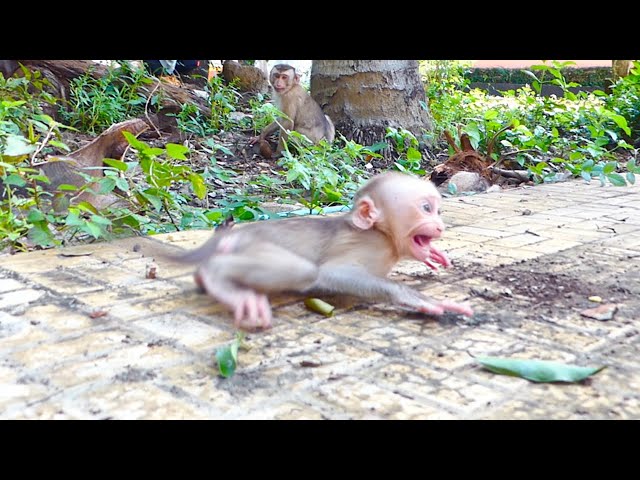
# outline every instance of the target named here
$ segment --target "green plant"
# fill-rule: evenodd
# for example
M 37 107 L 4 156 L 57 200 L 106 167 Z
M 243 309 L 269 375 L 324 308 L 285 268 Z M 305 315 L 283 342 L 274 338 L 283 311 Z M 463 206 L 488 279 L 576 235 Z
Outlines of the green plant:
M 181 106 L 181 110 L 175 115 L 178 128 L 184 132 L 193 134 L 200 137 L 205 137 L 219 133 L 221 131 L 229 131 L 236 123 L 232 118 L 231 113 L 236 111 L 239 95 L 235 85 L 235 81 L 226 86 L 221 76 L 215 76 L 208 81 L 205 88 L 210 104 L 210 110 L 208 118 L 197 105 L 185 103 Z
M 252 124 L 254 135 L 258 135 L 266 127 L 272 123 L 277 119 L 282 118 L 286 118 L 286 115 L 282 112 L 272 103 L 264 103 L 262 95 L 261 94 L 258 98 L 249 100 L 249 104 L 251 109 L 251 113 L 253 121 Z
M 575 62 L 568 61 L 564 62 L 552 61 L 552 65 L 547 65 L 544 61 L 542 65 L 532 65 L 531 70 L 540 72 L 539 77 L 530 70 L 522 70 L 522 72 L 533 79 L 531 86 L 538 95 L 542 95 L 542 88 L 544 84 L 556 85 L 562 89 L 564 96 L 570 100 L 576 100 L 578 97 L 568 89 L 570 88 L 579 86 L 578 82 L 567 82 L 561 71 L 561 69 L 573 64 L 574 66 Z M 549 73 L 553 78 L 547 80 L 546 73 Z
M 602 92 L 572 94 L 568 89 L 578 84 L 566 81 L 559 69 L 565 64 L 532 66 L 535 78 L 537 91 L 529 87 L 504 92 L 502 97 L 491 96 L 477 89 L 467 92 L 454 89 L 440 89 L 440 95 L 429 99 L 434 118 L 436 133 L 461 130 L 469 135 L 473 147 L 483 151 L 491 151 L 493 160 L 501 161 L 507 158 L 515 160 L 522 168 L 529 170 L 536 181 L 549 181 L 565 170 L 581 176 L 582 165 L 586 165 L 585 176 L 592 162 L 596 169 L 595 176 L 615 184 L 621 183 L 610 165 L 602 178 L 598 170 L 626 155 L 633 148 L 625 139 L 632 132 L 626 118 L 622 114 L 624 105 L 634 105 L 623 101 L 617 103 Z M 543 83 L 558 85 L 565 91 L 565 96 L 561 98 L 539 96 Z M 629 94 L 628 86 L 624 93 Z M 617 111 L 614 105 L 621 107 Z
M 55 103 L 55 99 L 45 89 L 49 83 L 37 72 L 31 72 L 22 66 L 23 77 L 6 79 L 0 74 L 0 156 L 0 245 L 4 247 L 10 245 L 14 248 L 25 250 L 27 236 L 36 244 L 50 243 L 48 229 L 42 222 L 45 220 L 43 211 L 51 195 L 43 191 L 39 182 L 49 182 L 38 170 L 39 163 L 37 156 L 42 153 L 50 153 L 55 148 L 69 151 L 68 147 L 61 141 L 60 128 L 67 128 L 43 113 L 42 105 Z
M 103 130 L 114 124 L 142 114 L 147 100 L 142 91 L 143 87 L 153 82 L 152 78 L 141 68 L 133 67 L 128 61 L 120 61 L 117 68 L 110 66 L 105 76 L 94 78 L 92 71 L 88 71 L 84 75 L 77 77 L 70 82 L 69 100 L 67 108 L 60 108 L 60 114 L 65 122 L 86 132 L 95 133 Z M 158 101 L 158 96 L 154 96 L 150 103 L 154 106 Z
M 391 127 L 387 127 L 387 132 L 384 138 L 389 138 L 399 156 L 394 165 L 397 170 L 405 172 L 409 172 L 418 175 L 424 175 L 426 171 L 421 167 L 422 155 L 418 149 L 419 143 L 414 134 L 407 130 L 402 128 L 398 129 Z
M 427 97 L 431 98 L 436 95 L 447 91 L 449 92 L 453 89 L 463 89 L 467 86 L 469 82 L 465 77 L 465 73 L 472 62 L 467 61 L 445 60 L 424 60 L 419 62 L 419 72 L 427 90 Z
M 180 112 L 174 116 L 176 116 L 177 127 L 182 131 L 186 133 L 190 133 L 200 137 L 205 137 L 208 135 L 213 133 L 210 129 L 207 118 L 197 105 L 189 103 L 186 103 L 181 106 Z
M 619 79 L 613 87 L 611 95 L 606 95 L 602 92 L 593 92 L 603 96 L 607 108 L 627 119 L 630 128 L 632 132 L 632 138 L 637 139 L 640 135 L 640 61 L 633 61 L 633 67 L 628 76 Z
M 588 183 L 594 177 L 599 179 L 602 186 L 608 181 L 615 186 L 624 186 L 628 183 L 635 184 L 635 174 L 640 174 L 640 166 L 637 166 L 635 159 L 629 160 L 626 165 L 627 174 L 624 177 L 616 171 L 620 170 L 620 164 L 616 161 L 604 162 L 595 162 L 591 158 L 581 163 L 571 164 L 565 166 L 570 170 L 572 174 L 582 176 Z
M 365 158 L 381 157 L 368 148 L 348 140 L 341 136 L 342 147 L 330 144 L 324 140 L 315 145 L 298 132 L 291 131 L 283 153 L 283 157 L 277 163 L 286 169 L 282 174 L 285 178 L 287 183 L 293 187 L 282 192 L 295 197 L 312 212 L 322 210 L 322 206 L 337 204 L 347 205 L 358 187 L 364 179 L 364 171 L 355 164 Z M 295 156 L 290 149 L 290 143 L 295 146 Z
M 207 89 L 211 103 L 211 113 L 209 121 L 214 134 L 222 130 L 229 130 L 233 123 L 231 120 L 230 113 L 236 110 L 239 96 L 236 86 L 235 80 L 225 86 L 222 76 L 213 76 L 207 84 Z

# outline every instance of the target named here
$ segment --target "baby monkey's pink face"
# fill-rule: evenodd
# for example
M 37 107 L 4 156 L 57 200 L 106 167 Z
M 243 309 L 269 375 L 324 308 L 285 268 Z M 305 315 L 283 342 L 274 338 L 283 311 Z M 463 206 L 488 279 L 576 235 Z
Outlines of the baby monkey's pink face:
M 424 262 L 430 269 L 437 270 L 436 263 L 445 267 L 450 267 L 451 263 L 446 254 L 435 247 L 431 241 L 439 239 L 444 231 L 445 227 L 440 215 L 441 197 L 431 182 L 419 181 L 422 185 L 414 184 L 413 189 L 407 192 L 408 196 L 406 207 L 407 211 L 406 223 L 408 231 L 404 238 L 404 242 L 409 255 L 419 261 Z
M 388 172 L 376 177 L 363 186 L 354 199 L 354 207 L 352 215 L 353 224 L 360 229 L 375 229 L 385 234 L 393 242 L 396 258 L 413 258 L 424 263 L 430 268 L 437 270 L 437 264 L 448 267 L 452 264 L 446 255 L 431 243 L 440 238 L 445 228 L 440 215 L 441 195 L 430 181 L 397 172 Z
M 411 254 L 415 259 L 423 262 L 430 268 L 437 271 L 437 266 L 434 264 L 439 264 L 446 268 L 452 265 L 446 254 L 435 247 L 431 242 L 441 237 L 445 227 L 439 215 L 439 201 L 432 200 L 424 203 L 421 208 L 424 212 L 421 221 L 418 221 L 415 228 L 409 232 L 410 242 L 409 250 Z

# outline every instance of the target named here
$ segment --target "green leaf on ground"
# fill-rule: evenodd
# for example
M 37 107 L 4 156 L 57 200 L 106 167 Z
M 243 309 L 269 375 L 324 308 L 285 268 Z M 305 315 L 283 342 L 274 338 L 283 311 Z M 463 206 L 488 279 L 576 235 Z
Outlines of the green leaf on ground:
M 604 366 L 594 368 L 563 364 L 558 362 L 538 360 L 532 360 L 492 357 L 476 357 L 476 360 L 481 363 L 484 367 L 495 373 L 519 377 L 536 382 L 579 382 L 605 368 Z
M 335 307 L 324 301 L 320 299 L 316 298 L 308 298 L 304 300 L 305 306 L 309 309 L 313 311 L 324 315 L 327 317 L 333 316 L 333 312 Z
M 237 365 L 237 359 L 238 349 L 242 344 L 244 337 L 244 332 L 237 332 L 235 340 L 230 344 L 220 348 L 216 352 L 216 358 L 220 374 L 225 378 L 228 378 L 234 375 Z

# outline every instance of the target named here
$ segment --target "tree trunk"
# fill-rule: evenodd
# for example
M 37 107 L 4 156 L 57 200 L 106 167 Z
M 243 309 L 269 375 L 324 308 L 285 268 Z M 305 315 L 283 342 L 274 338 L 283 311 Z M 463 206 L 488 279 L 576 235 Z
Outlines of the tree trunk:
M 621 78 L 628 76 L 632 67 L 632 60 L 612 60 L 613 83 L 617 82 Z
M 426 108 L 426 96 L 418 71 L 418 62 L 414 60 L 313 60 L 311 72 L 311 95 L 331 118 L 334 122 L 337 131 L 346 137 L 364 145 L 371 145 L 384 139 L 387 126 L 407 129 L 419 138 L 424 130 L 431 131 L 433 127 L 430 113 Z

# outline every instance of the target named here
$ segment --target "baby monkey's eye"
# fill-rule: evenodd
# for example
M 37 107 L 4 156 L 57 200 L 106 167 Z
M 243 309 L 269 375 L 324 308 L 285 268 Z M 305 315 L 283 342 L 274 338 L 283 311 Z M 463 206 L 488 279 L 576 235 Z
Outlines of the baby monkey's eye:
M 424 203 L 422 207 L 425 212 L 430 213 L 432 210 L 431 204 L 429 203 Z

